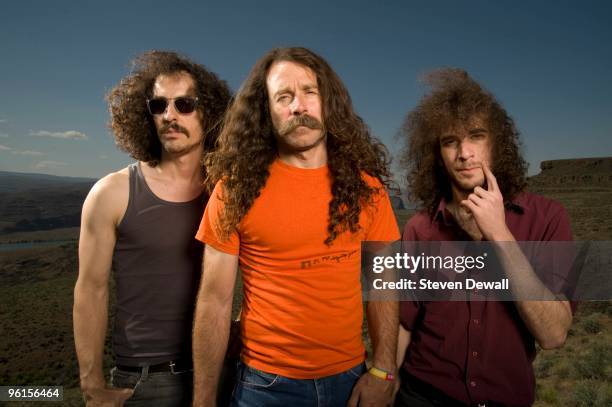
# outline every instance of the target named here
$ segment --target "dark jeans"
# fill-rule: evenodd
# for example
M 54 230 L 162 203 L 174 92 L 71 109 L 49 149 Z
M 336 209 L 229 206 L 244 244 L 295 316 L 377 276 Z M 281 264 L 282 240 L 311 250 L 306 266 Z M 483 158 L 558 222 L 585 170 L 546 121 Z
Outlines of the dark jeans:
M 148 367 L 144 367 L 141 372 L 122 371 L 116 367 L 111 370 L 111 383 L 114 388 L 129 388 L 134 389 L 134 395 L 128 399 L 124 405 L 128 407 L 153 406 L 168 407 L 191 406 L 193 387 L 193 374 L 191 370 L 175 372 L 162 372 L 148 373 Z
M 264 372 L 251 368 L 240 362 L 237 377 L 237 384 L 233 394 L 231 405 L 235 407 L 317 407 L 345 407 L 351 394 L 353 388 L 357 381 L 366 371 L 365 363 L 360 364 L 344 372 L 334 375 L 316 379 L 292 379 L 277 375 Z

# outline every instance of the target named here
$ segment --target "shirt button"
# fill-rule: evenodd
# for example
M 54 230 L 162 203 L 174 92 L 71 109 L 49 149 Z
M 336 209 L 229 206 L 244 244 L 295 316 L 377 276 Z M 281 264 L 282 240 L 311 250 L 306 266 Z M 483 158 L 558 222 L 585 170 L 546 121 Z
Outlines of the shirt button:
M 477 351 L 473 351 L 472 354 L 473 357 L 477 357 L 478 356 L 478 352 Z
M 470 384 L 471 387 L 476 387 L 476 382 L 475 381 L 471 381 Z
M 478 325 L 479 323 L 479 319 L 474 319 L 473 321 L 475 325 Z

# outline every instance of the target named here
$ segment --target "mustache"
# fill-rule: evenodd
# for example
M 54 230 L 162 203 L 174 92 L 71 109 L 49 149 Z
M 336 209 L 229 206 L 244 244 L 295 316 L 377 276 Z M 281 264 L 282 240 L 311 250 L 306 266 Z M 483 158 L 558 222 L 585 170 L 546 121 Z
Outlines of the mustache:
M 185 128 L 174 122 L 170 122 L 172 123 L 165 124 L 160 128 L 159 133 L 162 134 L 169 132 L 169 130 L 173 130 L 174 131 L 184 133 L 188 138 L 189 136 L 189 131 Z
M 307 127 L 311 129 L 316 129 L 323 130 L 324 128 L 323 124 L 317 119 L 307 114 L 302 114 L 287 122 L 282 125 L 277 131 L 280 136 L 284 136 L 292 132 L 296 129 L 301 126 Z
M 456 167 L 457 170 L 463 170 L 477 168 L 482 168 L 482 163 L 480 162 L 469 162 L 471 163 L 461 165 Z

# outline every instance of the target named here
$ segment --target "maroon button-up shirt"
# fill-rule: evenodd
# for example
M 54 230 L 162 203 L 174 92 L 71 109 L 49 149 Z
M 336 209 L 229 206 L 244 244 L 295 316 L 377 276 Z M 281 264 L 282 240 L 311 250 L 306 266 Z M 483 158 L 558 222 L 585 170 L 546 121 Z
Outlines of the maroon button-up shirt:
M 453 398 L 468 404 L 490 401 L 512 406 L 526 406 L 533 404 L 535 383 L 532 363 L 535 357 L 535 340 L 522 321 L 514 304 L 510 302 L 476 301 L 472 302 L 400 302 L 400 319 L 403 327 L 411 332 L 411 340 L 402 368 L 415 377 L 432 385 Z M 525 192 L 520 194 L 506 207 L 505 214 L 507 226 L 517 241 L 565 241 L 572 240 L 569 217 L 561 204 L 537 195 Z M 401 240 L 414 241 L 466 241 L 472 239 L 456 224 L 442 199 L 432 219 L 426 212 L 417 213 L 406 223 Z

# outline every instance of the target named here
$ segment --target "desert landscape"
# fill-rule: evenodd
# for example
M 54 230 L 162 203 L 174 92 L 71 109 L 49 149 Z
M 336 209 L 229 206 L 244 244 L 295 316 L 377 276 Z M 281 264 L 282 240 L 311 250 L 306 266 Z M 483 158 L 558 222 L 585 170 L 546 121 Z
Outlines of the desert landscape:
M 78 368 L 74 350 L 72 327 L 72 311 L 73 289 L 78 270 L 77 253 L 80 210 L 84 198 L 95 180 L 0 172 L 0 317 L 0 385 L 64 385 L 64 402 L 47 405 L 82 405 L 78 382 Z M 537 380 L 537 406 L 612 406 L 612 301 L 580 303 L 566 345 L 559 350 L 539 352 L 535 365 Z M 612 157 L 581 159 L 545 161 L 541 163 L 541 173 L 529 179 L 529 190 L 559 201 L 565 205 L 571 217 L 575 240 L 612 241 Z M 400 199 L 394 201 L 398 223 L 401 227 L 414 211 L 404 208 Z M 111 368 L 111 350 L 107 344 L 105 356 L 106 370 Z M 235 310 L 239 307 L 241 296 L 235 296 Z

